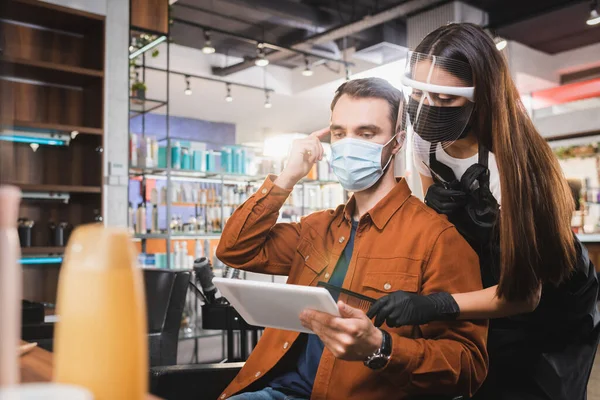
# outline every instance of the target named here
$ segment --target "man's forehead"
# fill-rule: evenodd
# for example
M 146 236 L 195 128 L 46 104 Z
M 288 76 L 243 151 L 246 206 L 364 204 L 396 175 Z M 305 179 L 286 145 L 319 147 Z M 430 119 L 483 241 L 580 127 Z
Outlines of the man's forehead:
M 383 125 L 389 117 L 389 105 L 386 100 L 377 98 L 354 98 L 344 95 L 339 100 L 335 106 L 331 114 L 331 124 L 352 127 L 372 125 Z

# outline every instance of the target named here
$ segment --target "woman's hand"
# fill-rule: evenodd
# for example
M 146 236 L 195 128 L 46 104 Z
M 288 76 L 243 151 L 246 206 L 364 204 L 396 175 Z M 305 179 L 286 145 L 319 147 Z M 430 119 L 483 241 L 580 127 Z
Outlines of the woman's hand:
M 447 215 L 464 208 L 467 203 L 467 194 L 462 190 L 458 181 L 449 184 L 435 183 L 430 186 L 429 187 L 425 196 L 425 203 L 439 213 Z
M 419 325 L 428 323 L 432 321 L 445 320 L 453 320 L 457 318 L 460 312 L 458 305 L 450 294 L 444 292 L 427 295 L 422 295 L 401 291 L 396 292 L 378 299 L 370 308 L 367 314 L 369 318 L 375 318 L 374 325 L 380 327 L 384 322 L 390 327 L 397 327 L 409 325 Z

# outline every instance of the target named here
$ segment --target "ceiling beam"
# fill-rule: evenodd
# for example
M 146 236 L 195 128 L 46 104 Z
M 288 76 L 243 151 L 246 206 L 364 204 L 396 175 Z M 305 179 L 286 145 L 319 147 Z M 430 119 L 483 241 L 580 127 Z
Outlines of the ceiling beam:
M 284 19 L 296 21 L 305 24 L 310 24 L 316 27 L 323 26 L 327 26 L 337 22 L 330 13 L 318 9 L 318 8 L 287 0 L 253 0 L 250 2 L 246 0 L 222 0 L 222 1 L 239 6 L 241 6 L 264 12 L 268 15 L 278 17 Z
M 336 40 L 345 37 L 381 24 L 396 18 L 406 17 L 408 15 L 417 13 L 423 10 L 439 4 L 444 4 L 446 0 L 408 0 L 399 5 L 391 6 L 376 13 L 376 14 L 364 16 L 344 25 L 338 26 L 312 36 L 291 46 L 290 49 L 294 51 L 309 51 L 312 46 Z M 225 76 L 253 67 L 255 59 L 249 59 L 228 67 L 220 68 L 213 68 L 213 74 L 220 76 Z M 271 63 L 288 57 L 291 53 L 289 50 L 286 54 L 282 51 L 268 53 L 267 57 Z
M 173 18 L 173 22 L 194 27 L 222 35 L 232 37 L 244 42 L 256 45 L 260 43 L 266 49 L 272 50 L 265 55 L 270 60 L 280 53 L 285 53 L 286 57 L 292 54 L 298 54 L 318 59 L 323 59 L 329 61 L 351 66 L 354 64 L 343 60 L 329 57 L 322 54 L 313 52 L 309 50 L 294 49 L 257 39 L 245 36 L 241 34 L 230 32 L 217 28 L 196 23 L 196 22 L 186 20 L 179 18 Z

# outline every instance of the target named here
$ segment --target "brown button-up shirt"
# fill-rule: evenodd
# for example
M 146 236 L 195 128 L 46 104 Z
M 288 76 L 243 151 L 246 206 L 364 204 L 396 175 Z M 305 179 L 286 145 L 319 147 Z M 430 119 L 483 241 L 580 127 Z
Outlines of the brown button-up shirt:
M 356 234 L 353 252 L 343 287 L 371 297 L 378 298 L 397 290 L 426 294 L 443 291 L 457 293 L 480 290 L 482 286 L 477 255 L 452 225 L 413 196 L 405 180 L 401 180 L 387 196 L 360 219 Z M 458 321 L 454 322 L 434 322 L 416 327 L 383 328 L 391 334 L 393 347 L 390 362 L 381 370 L 371 370 L 360 362 L 337 360 L 327 348 L 323 352 L 314 384 L 311 400 L 338 399 L 376 400 L 401 399 L 424 394 L 472 395 L 482 383 L 487 373 L 487 356 L 486 349 L 487 323 L 482 321 Z M 313 285 L 330 277 L 351 233 L 351 220 L 355 205 L 353 198 L 336 209 L 316 212 L 302 219 L 301 223 L 276 223 L 281 208 L 290 192 L 273 184 L 274 177 L 269 177 L 258 191 L 237 209 L 226 225 L 217 250 L 217 257 L 227 265 L 249 271 L 288 276 L 288 284 Z M 222 400 L 240 392 L 260 379 L 278 363 L 299 337 L 299 333 L 269 328 L 265 332 L 242 370 L 221 395 Z

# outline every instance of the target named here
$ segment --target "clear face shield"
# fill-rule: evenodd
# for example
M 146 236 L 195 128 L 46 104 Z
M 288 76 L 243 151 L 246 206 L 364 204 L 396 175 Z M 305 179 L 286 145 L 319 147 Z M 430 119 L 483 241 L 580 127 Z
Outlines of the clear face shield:
M 474 107 L 474 91 L 471 68 L 466 63 L 448 58 L 413 52 L 409 52 L 406 67 L 402 77 L 403 100 L 400 106 L 397 131 L 411 135 L 415 133 L 419 138 L 413 137 L 413 148 L 415 152 L 428 153 L 434 148 L 431 144 L 439 144 L 446 148 L 455 141 L 464 137 L 469 131 L 468 127 Z

